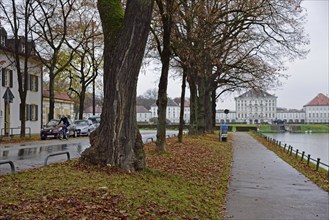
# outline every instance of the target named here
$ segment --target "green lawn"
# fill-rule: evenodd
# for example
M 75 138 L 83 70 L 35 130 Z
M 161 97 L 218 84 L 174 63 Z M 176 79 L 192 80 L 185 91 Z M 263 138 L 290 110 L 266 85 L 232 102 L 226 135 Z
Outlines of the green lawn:
M 155 143 L 150 143 L 145 146 L 148 168 L 142 172 L 132 173 L 127 173 L 108 167 L 88 166 L 76 160 L 63 163 L 58 163 L 9 175 L 0 175 L 0 219 L 223 219 L 225 208 L 225 200 L 229 182 L 232 157 L 232 148 L 230 142 L 219 142 L 217 135 L 205 135 L 200 137 L 184 137 L 184 144 L 178 144 L 176 138 L 168 139 L 168 152 L 160 154 L 155 149 Z

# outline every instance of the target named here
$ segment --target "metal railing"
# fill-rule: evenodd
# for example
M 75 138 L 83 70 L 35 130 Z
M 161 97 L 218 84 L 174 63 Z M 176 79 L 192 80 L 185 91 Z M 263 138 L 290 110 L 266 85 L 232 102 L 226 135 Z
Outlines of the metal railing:
M 298 155 L 300 157 L 300 161 L 304 161 L 304 157 L 306 161 L 306 163 L 309 167 L 310 163 L 310 162 L 314 162 L 315 166 L 315 170 L 318 171 L 320 166 L 321 165 L 327 169 L 328 173 L 328 179 L 329 177 L 329 165 L 322 162 L 320 158 L 315 159 L 310 157 L 312 156 L 309 154 L 306 155 L 305 151 L 300 151 L 298 148 L 294 149 L 293 146 L 285 144 L 282 144 L 281 141 L 275 140 L 277 139 L 272 138 L 260 133 L 256 132 L 253 132 L 256 134 L 267 140 L 270 143 L 282 148 L 284 152 L 285 152 L 291 156 L 295 156 L 296 159 L 298 159 Z
M 21 127 L 14 127 L 10 128 L 2 128 L 1 131 L 0 135 L 0 139 L 1 141 L 2 137 L 9 137 L 13 138 L 12 137 L 20 135 Z M 31 137 L 31 129 L 30 127 L 26 127 L 25 130 L 26 131 L 28 132 L 24 132 L 30 137 Z
M 61 152 L 50 154 L 46 157 L 44 164 L 46 167 L 48 159 L 51 157 L 65 154 L 67 155 L 67 160 L 70 160 L 70 153 L 67 151 L 63 151 L 65 152 Z
M 9 164 L 11 168 L 11 172 L 14 173 L 15 173 L 15 167 L 13 162 L 9 160 L 0 160 L 0 165 L 3 164 L 7 164 L 8 163 Z

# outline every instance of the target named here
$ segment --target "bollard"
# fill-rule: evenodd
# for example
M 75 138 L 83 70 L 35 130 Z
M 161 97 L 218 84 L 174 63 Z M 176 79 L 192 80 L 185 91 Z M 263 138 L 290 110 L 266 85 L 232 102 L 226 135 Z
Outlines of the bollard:
M 287 153 L 288 155 L 292 146 L 290 145 L 289 144 Z
M 320 162 L 320 158 L 317 158 L 316 171 L 318 171 Z
M 284 152 L 285 152 L 287 144 L 284 144 Z
M 296 149 L 296 154 L 295 158 L 299 157 L 298 156 L 298 151 L 300 150 Z
M 309 154 L 308 153 L 307 165 L 309 165 L 311 155 Z
M 291 145 L 290 154 L 291 155 L 292 155 L 293 147 Z
M 305 154 L 305 151 L 302 152 L 301 161 L 303 161 L 303 158 Z

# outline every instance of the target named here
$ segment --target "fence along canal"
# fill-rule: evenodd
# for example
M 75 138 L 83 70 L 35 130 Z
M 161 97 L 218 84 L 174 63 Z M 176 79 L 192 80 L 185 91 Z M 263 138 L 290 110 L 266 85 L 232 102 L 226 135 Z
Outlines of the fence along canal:
M 259 136 L 263 137 L 265 139 L 269 142 L 280 147 L 288 154 L 292 156 L 293 154 L 297 160 L 299 156 L 300 157 L 300 161 L 303 161 L 305 157 L 305 159 L 308 166 L 309 166 L 311 162 L 314 162 L 315 166 L 315 170 L 318 171 L 320 167 L 320 166 L 328 171 L 327 174 L 328 179 L 329 177 L 329 165 L 322 162 L 321 163 L 321 159 L 319 158 L 316 159 L 312 158 L 310 154 L 307 154 L 307 157 L 305 151 L 300 151 L 298 148 L 294 149 L 294 147 L 290 145 L 280 143 L 282 142 L 267 136 L 261 133 L 260 133 L 253 131 L 253 132 Z

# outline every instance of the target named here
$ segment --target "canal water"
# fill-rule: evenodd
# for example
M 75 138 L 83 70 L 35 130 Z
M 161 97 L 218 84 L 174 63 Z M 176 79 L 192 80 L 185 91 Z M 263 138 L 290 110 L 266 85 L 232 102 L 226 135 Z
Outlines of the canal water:
M 299 151 L 300 152 L 305 151 L 305 155 L 311 154 L 311 158 L 315 159 L 320 158 L 321 162 L 326 164 L 329 165 L 329 133 L 309 133 L 305 134 L 293 133 L 286 132 L 284 133 L 265 133 L 266 136 L 276 139 L 276 140 L 281 141 L 281 145 L 287 144 L 292 146 L 294 150 L 298 149 Z

